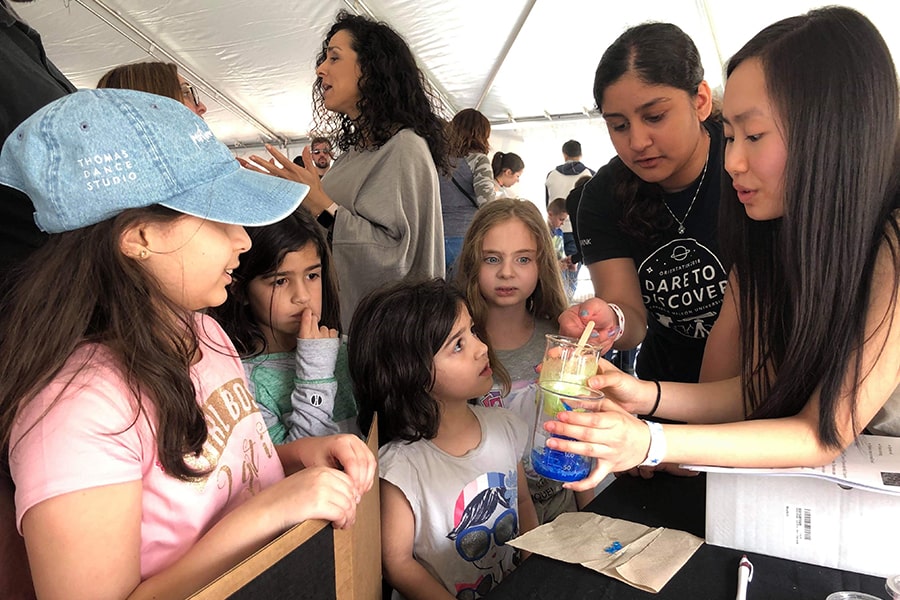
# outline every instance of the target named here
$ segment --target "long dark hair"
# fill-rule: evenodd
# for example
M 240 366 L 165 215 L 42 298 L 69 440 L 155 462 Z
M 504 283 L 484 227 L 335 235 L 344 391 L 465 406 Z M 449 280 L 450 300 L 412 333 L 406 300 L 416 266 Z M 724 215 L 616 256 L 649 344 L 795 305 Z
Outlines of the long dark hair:
M 227 300 L 222 306 L 211 308 L 209 312 L 222 326 L 231 339 L 240 355 L 245 358 L 267 353 L 266 337 L 250 305 L 248 288 L 251 281 L 259 277 L 267 277 L 277 272 L 287 254 L 301 249 L 309 243 L 314 244 L 322 266 L 322 311 L 319 324 L 340 331 L 340 311 L 337 278 L 332 266 L 331 254 L 323 230 L 305 209 L 299 209 L 283 220 L 267 226 L 245 228 L 252 242 L 251 249 L 240 255 L 240 266 L 233 272 L 234 279 L 229 288 Z
M 562 282 L 560 269 L 546 222 L 534 203 L 527 200 L 500 198 L 487 203 L 477 211 L 466 233 L 458 262 L 455 284 L 465 293 L 478 334 L 483 340 L 487 340 L 485 325 L 487 317 L 488 307 L 479 287 L 479 276 L 484 260 L 483 247 L 485 237 L 493 227 L 516 218 L 524 224 L 534 237 L 537 251 L 536 260 L 538 271 L 537 284 L 527 303 L 528 311 L 537 319 L 556 319 L 567 307 L 566 293 Z M 510 379 L 507 371 L 500 361 L 491 356 L 491 364 L 496 378 L 500 380 L 504 394 L 509 393 Z
M 6 306 L 8 311 L 0 326 L 0 443 L 4 450 L 11 441 L 10 434 L 16 414 L 58 374 L 74 351 L 84 344 L 103 344 L 115 361 L 136 402 L 134 421 L 143 417 L 142 397 L 149 401 L 157 418 L 157 448 L 164 471 L 184 481 L 204 474 L 185 463 L 185 455 L 199 455 L 207 438 L 207 427 L 190 376 L 191 361 L 201 345 L 195 328 L 195 314 L 178 306 L 166 298 L 156 280 L 135 260 L 124 256 L 119 246 L 122 233 L 139 223 L 172 222 L 184 215 L 159 206 L 124 211 L 115 217 L 92 226 L 49 236 L 47 243 L 30 257 Z M 78 372 L 86 368 L 88 357 Z
M 492 171 L 495 179 L 505 170 L 508 169 L 514 173 L 522 171 L 525 167 L 523 159 L 517 154 L 511 152 L 507 153 L 496 151 L 491 160 Z
M 409 46 L 389 25 L 341 10 L 326 37 L 316 61 L 317 67 L 326 60 L 328 42 L 338 31 L 345 30 L 350 34 L 352 48 L 356 53 L 361 75 L 358 83 L 360 99 L 357 105 L 359 116 L 355 121 L 345 114 L 332 112 L 325 108 L 320 77 L 316 80 L 313 90 L 313 109 L 316 125 L 314 129 L 334 140 L 342 152 L 351 148 L 376 149 L 382 146 L 401 129 L 409 128 L 425 139 L 437 170 L 445 175 L 450 172 L 443 122 L 439 115 L 442 110 L 441 102 L 418 67 Z
M 675 24 L 652 22 L 630 27 L 608 47 L 602 56 L 595 73 L 593 92 L 597 107 L 601 112 L 605 90 L 627 73 L 633 73 L 643 82 L 650 85 L 666 85 L 686 92 L 691 98 L 695 97 L 704 78 L 704 72 L 699 52 L 691 38 Z M 664 191 L 660 185 L 643 181 L 621 161 L 612 162 L 614 185 L 613 192 L 617 202 L 622 205 L 623 216 L 620 225 L 624 232 L 646 243 L 654 243 L 673 223 L 671 215 L 666 211 L 663 199 Z
M 760 60 L 770 99 L 781 122 L 787 149 L 784 180 L 784 215 L 779 220 L 756 222 L 747 217 L 732 188 L 723 186 L 720 221 L 726 258 L 734 261 L 739 287 L 742 374 L 750 417 L 780 417 L 797 414 L 818 388 L 820 394 L 818 438 L 825 447 L 839 448 L 849 440 L 841 440 L 834 418 L 841 394 L 853 395 L 853 424 L 856 429 L 856 397 L 863 377 L 862 351 L 876 255 L 886 241 L 894 259 L 893 306 L 900 277 L 899 227 L 892 212 L 898 208 L 898 87 L 896 71 L 887 46 L 873 24 L 861 14 L 848 8 L 830 7 L 780 21 L 758 32 L 727 64 L 728 77 L 747 59 Z M 842 389 L 849 374 L 851 386 Z
M 348 357 L 354 395 L 360 405 L 358 422 L 363 432 L 368 430 L 377 411 L 380 446 L 395 439 L 410 441 L 435 438 L 441 418 L 439 404 L 431 393 L 435 382 L 434 357 L 444 344 L 466 302 L 464 296 L 451 285 L 439 278 L 427 281 L 405 281 L 384 286 L 368 294 L 359 304 L 351 322 L 348 346 Z

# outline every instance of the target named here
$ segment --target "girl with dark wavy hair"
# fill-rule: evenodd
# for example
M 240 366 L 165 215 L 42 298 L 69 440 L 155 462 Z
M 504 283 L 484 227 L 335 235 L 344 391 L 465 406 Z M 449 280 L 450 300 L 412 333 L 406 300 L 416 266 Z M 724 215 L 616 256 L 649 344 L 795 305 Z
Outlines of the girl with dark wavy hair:
M 510 411 L 489 409 L 469 402 L 486 394 L 492 385 L 492 356 L 489 348 L 478 336 L 464 296 L 446 281 L 435 279 L 428 281 L 408 281 L 381 287 L 362 300 L 351 324 L 349 346 L 350 370 L 360 407 L 359 426 L 367 430 L 378 413 L 383 568 L 387 580 L 404 598 L 429 598 L 451 600 L 459 590 L 477 587 L 489 573 L 493 578 L 485 593 L 516 565 L 516 551 L 504 542 L 537 525 L 537 516 L 529 494 L 522 465 L 529 432 L 528 424 Z M 488 523 L 496 534 L 484 537 Z
M 758 32 L 728 63 L 723 109 L 726 143 L 724 164 L 733 184 L 723 191 L 722 221 L 726 254 L 734 259 L 735 303 L 729 307 L 740 330 L 740 376 L 714 383 L 690 384 L 640 382 L 606 365 L 588 382 L 614 400 L 595 414 L 567 413 L 547 429 L 580 441 L 553 440 L 556 448 L 598 457 L 594 473 L 579 486 L 587 486 L 609 472 L 665 459 L 671 462 L 744 467 L 816 466 L 829 464 L 863 432 L 900 438 L 900 112 L 897 72 L 885 41 L 867 17 L 847 7 L 828 7 L 780 21 Z M 632 414 L 651 414 L 692 424 L 666 425 L 640 420 Z
M 635 372 L 642 378 L 698 382 L 706 340 L 726 296 L 727 267 L 721 259 L 717 239 L 717 217 L 720 198 L 722 125 L 711 117 L 714 102 L 695 43 L 678 27 L 669 23 L 647 23 L 628 28 L 604 53 L 595 72 L 594 97 L 617 153 L 583 188 L 576 218 L 584 262 L 590 271 L 596 298 L 566 312 L 561 320 L 563 333 L 577 337 L 590 320 L 596 323 L 596 341 L 624 352 L 640 345 Z
M 242 164 L 307 184 L 311 189 L 302 206 L 332 231 L 332 250 L 339 279 L 343 322 L 347 326 L 360 298 L 380 284 L 408 277 L 429 277 L 445 273 L 438 172 L 449 172 L 446 141 L 437 98 L 433 95 L 406 42 L 387 24 L 341 11 L 326 37 L 317 64 L 314 89 L 315 130 L 335 141 L 341 153 L 321 182 L 312 167 L 300 168 L 270 145 L 266 147 L 281 166 L 254 155 Z M 307 147 L 302 154 L 306 165 L 313 165 Z
M 356 425 L 357 411 L 347 370 L 346 348 L 340 341 L 340 313 L 336 278 L 324 231 L 306 211 L 298 210 L 281 221 L 267 226 L 246 228 L 253 246 L 241 256 L 241 263 L 235 270 L 225 303 L 209 310 L 234 343 L 242 359 L 250 390 L 260 409 L 273 442 L 278 445 L 301 437 L 320 436 L 336 433 L 360 433 Z

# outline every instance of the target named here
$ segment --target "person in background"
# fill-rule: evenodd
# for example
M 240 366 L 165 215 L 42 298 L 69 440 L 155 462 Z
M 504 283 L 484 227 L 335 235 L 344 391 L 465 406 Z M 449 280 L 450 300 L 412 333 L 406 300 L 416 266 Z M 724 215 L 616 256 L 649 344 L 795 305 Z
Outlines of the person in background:
M 224 302 L 232 271 L 251 243 L 241 224 L 262 225 L 279 220 L 296 209 L 307 188 L 244 171 L 198 117 L 174 100 L 138 91 L 109 89 L 76 91 L 39 110 L 14 131 L 0 152 L 0 182 L 26 192 L 34 204 L 36 223 L 49 234 L 48 242 L 29 259 L 10 299 L 0 335 L 0 444 L 9 448 L 9 464 L 16 487 L 17 521 L 25 540 L 37 595 L 41 598 L 186 597 L 297 522 L 324 517 L 342 528 L 354 522 L 357 500 L 371 484 L 376 462 L 363 443 L 352 435 L 300 440 L 274 448 L 244 383 L 243 370 L 228 336 L 202 310 Z M 84 178 L 92 166 L 115 174 Z
M 328 33 L 317 60 L 314 96 L 316 131 L 325 132 L 342 153 L 320 181 L 308 148 L 304 150 L 305 169 L 299 168 L 271 145 L 265 146 L 274 160 L 253 156 L 242 165 L 310 185 L 310 193 L 302 204 L 322 225 L 332 230 L 332 250 L 338 278 L 343 327 L 346 331 L 357 304 L 364 295 L 381 284 L 406 278 L 442 276 L 445 269 L 438 172 L 450 172 L 443 121 L 438 115 L 438 104 L 406 43 L 389 25 L 341 10 Z
M 506 153 L 498 151 L 492 157 L 491 164 L 494 178 L 495 198 L 514 198 L 517 196 L 509 188 L 517 184 L 525 167 L 524 162 L 520 156 L 512 152 Z
M 340 312 L 336 277 L 324 232 L 307 211 L 298 210 L 278 223 L 246 229 L 253 245 L 241 258 L 241 263 L 234 271 L 226 302 L 208 313 L 220 323 L 240 354 L 251 393 L 258 404 L 273 442 L 278 445 L 301 437 L 346 433 L 360 434 L 356 424 L 357 407 L 352 394 L 345 348 L 340 339 Z
M 137 90 L 169 97 L 182 103 L 198 116 L 202 118 L 208 109 L 200 98 L 196 88 L 178 73 L 177 67 L 174 63 L 154 62 L 139 62 L 119 66 L 105 73 L 98 82 L 97 89 L 104 89 L 108 88 Z
M 460 251 L 464 235 L 477 209 L 495 197 L 493 173 L 487 155 L 491 130 L 490 123 L 484 115 L 475 109 L 468 108 L 460 111 L 453 117 L 447 128 L 451 159 L 455 168 L 449 176 L 442 176 L 440 183 L 442 216 L 444 232 L 445 264 L 448 274 Z
M 332 163 L 333 157 L 332 145 L 328 138 L 321 136 L 315 136 L 310 143 L 310 155 L 320 178 L 326 174 L 330 168 Z
M 555 198 L 566 198 L 579 179 L 583 176 L 594 176 L 594 171 L 588 168 L 581 162 L 582 150 L 580 142 L 573 140 L 569 140 L 562 145 L 563 164 L 559 165 L 549 172 L 545 182 L 545 201 L 547 205 Z M 573 256 L 577 251 L 570 214 L 561 226 L 564 234 L 565 250 L 567 256 Z M 576 281 L 580 266 L 579 261 L 572 261 L 575 266 L 575 277 Z
M 479 337 L 489 344 L 498 359 L 491 364 L 495 375 L 491 391 L 478 401 L 480 405 L 511 410 L 532 425 L 536 416 L 537 367 L 542 361 L 546 343 L 546 335 L 558 333 L 557 318 L 567 305 L 558 263 L 546 222 L 537 207 L 531 201 L 514 199 L 497 199 L 480 208 L 467 232 L 458 266 L 456 285 L 465 292 Z M 530 455 L 525 464 L 529 489 L 541 524 L 550 521 L 563 512 L 573 511 L 584 506 L 594 495 L 587 493 L 577 497 L 559 483 L 540 476 L 530 467 Z
M 491 389 L 492 371 L 488 346 L 478 337 L 463 295 L 449 283 L 437 279 L 421 282 L 412 280 L 381 287 L 361 301 L 350 328 L 349 357 L 355 393 L 360 402 L 360 427 L 367 430 L 378 414 L 383 569 L 388 583 L 395 588 L 394 598 L 433 600 L 483 597 L 518 565 L 517 551 L 506 542 L 538 525 L 521 463 L 528 447 L 529 426 L 510 411 L 493 410 L 469 403 Z
M 546 428 L 555 436 L 549 443 L 556 449 L 597 457 L 593 473 L 572 489 L 589 486 L 607 473 L 663 461 L 731 467 L 815 467 L 829 464 L 863 432 L 900 437 L 900 97 L 896 67 L 884 39 L 866 16 L 846 7 L 828 7 L 778 21 L 759 32 L 727 62 L 723 110 L 725 129 L 724 165 L 733 185 L 722 193 L 722 238 L 725 255 L 733 258 L 733 316 L 739 331 L 740 375 L 722 381 L 696 384 L 642 382 L 603 364 L 588 385 L 604 391 L 608 399 L 597 412 L 566 412 Z M 636 418 L 636 414 L 683 421 L 689 424 L 662 424 Z
M 565 199 L 560 197 L 553 200 L 547 205 L 548 223 L 554 247 L 559 263 L 568 302 L 572 301 L 577 284 L 577 265 L 572 263 L 570 257 L 566 255 L 564 232 L 562 228 L 564 223 L 568 219 L 568 215 Z
M 47 57 L 39 33 L 22 21 L 9 4 L 20 0 L 0 0 L 0 90 L 0 145 L 21 122 L 49 102 L 74 91 L 74 87 Z M 46 241 L 46 236 L 34 223 L 32 202 L 21 191 L 0 184 L 0 318 L 8 313 L 2 304 L 14 281 L 14 273 L 26 258 Z M 0 589 L 8 600 L 29 600 L 35 597 L 22 538 L 15 530 L 14 487 L 8 472 L 7 449 L 4 444 L 0 449 Z
M 583 186 L 577 217 L 577 228 L 584 260 L 590 272 L 596 297 L 570 309 L 560 318 L 561 332 L 577 337 L 590 320 L 596 324 L 594 343 L 621 351 L 641 347 L 635 368 L 640 378 L 695 382 L 699 378 L 706 340 L 725 299 L 728 269 L 718 250 L 718 221 L 721 174 L 722 125 L 713 115 L 713 95 L 705 79 L 699 53 L 691 38 L 676 26 L 668 23 L 645 23 L 628 29 L 606 49 L 597 67 L 593 94 L 604 119 L 617 155 Z

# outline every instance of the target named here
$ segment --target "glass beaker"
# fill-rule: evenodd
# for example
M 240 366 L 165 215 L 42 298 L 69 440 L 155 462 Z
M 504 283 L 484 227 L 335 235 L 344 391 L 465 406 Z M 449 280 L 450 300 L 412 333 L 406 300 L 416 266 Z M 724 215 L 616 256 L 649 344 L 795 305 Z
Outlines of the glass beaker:
M 532 438 L 531 461 L 533 470 L 544 477 L 558 481 L 567 482 L 578 481 L 588 476 L 592 467 L 592 458 L 568 452 L 564 452 L 547 447 L 546 442 L 552 437 L 559 437 L 563 439 L 572 439 L 552 435 L 544 429 L 544 423 L 555 419 L 558 413 L 569 410 L 582 411 L 592 403 L 601 401 L 604 397 L 602 393 L 582 385 L 563 380 L 542 380 L 539 384 L 537 395 L 537 409 Z

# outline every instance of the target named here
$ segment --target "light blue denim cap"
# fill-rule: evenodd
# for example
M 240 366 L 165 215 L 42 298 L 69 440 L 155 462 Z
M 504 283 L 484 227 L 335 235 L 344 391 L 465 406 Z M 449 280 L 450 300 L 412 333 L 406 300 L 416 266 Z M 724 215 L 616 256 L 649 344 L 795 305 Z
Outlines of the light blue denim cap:
M 39 110 L 10 133 L 0 153 L 0 183 L 27 193 L 35 207 L 35 221 L 40 229 L 51 234 L 74 230 L 104 221 L 128 209 L 159 204 L 186 214 L 223 223 L 256 226 L 278 222 L 296 209 L 309 190 L 308 186 L 241 168 L 226 146 L 216 139 L 203 120 L 174 99 L 131 90 L 104 89 L 79 91 L 59 99 Z

